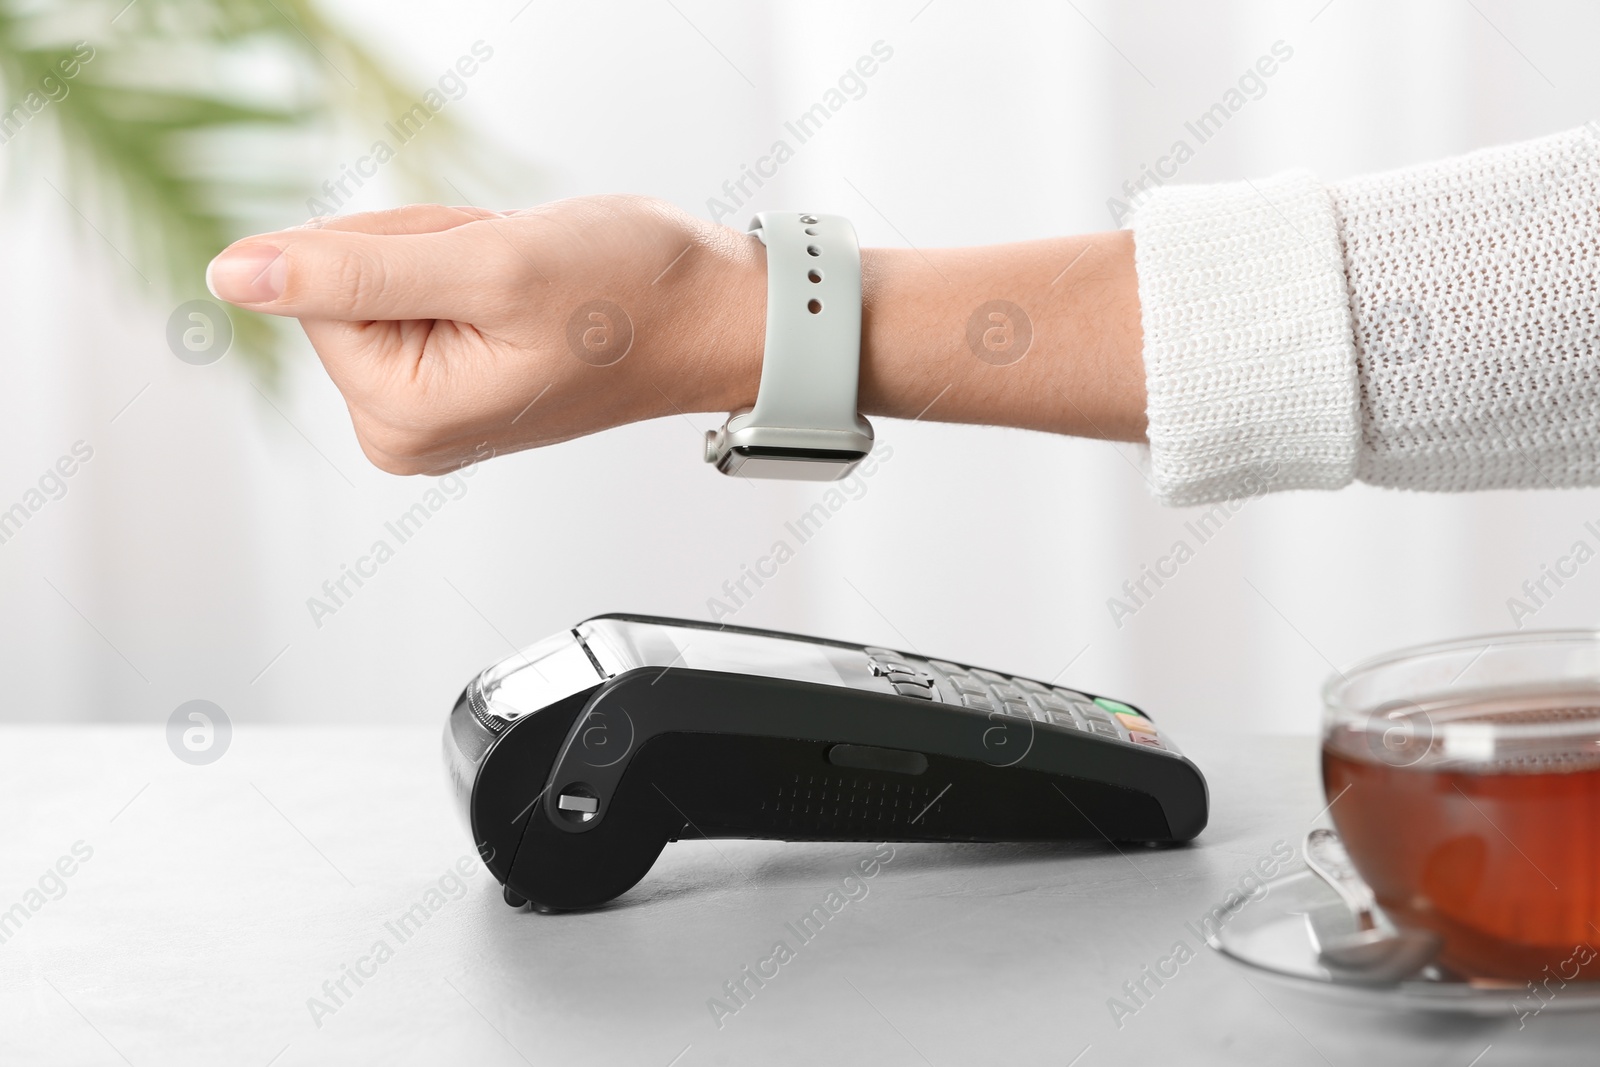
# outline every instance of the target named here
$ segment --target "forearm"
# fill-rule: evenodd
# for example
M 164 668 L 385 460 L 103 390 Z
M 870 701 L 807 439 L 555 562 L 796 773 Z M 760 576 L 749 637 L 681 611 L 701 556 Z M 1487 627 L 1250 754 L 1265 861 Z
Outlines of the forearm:
M 1131 233 L 1123 231 L 986 247 L 926 250 L 877 248 L 863 249 L 863 326 L 859 407 L 870 416 L 998 425 L 1117 440 L 1142 440 L 1145 402 L 1138 299 Z M 746 247 L 731 249 L 733 278 L 715 285 L 733 304 L 717 327 L 731 357 L 713 394 L 729 410 L 752 403 L 759 378 L 765 296 L 764 259 L 752 238 Z
M 977 248 L 936 250 L 869 249 L 864 255 L 864 297 L 862 407 L 868 414 L 998 425 L 1121 440 L 1143 439 L 1144 392 L 1137 291 L 1131 234 L 1114 232 Z

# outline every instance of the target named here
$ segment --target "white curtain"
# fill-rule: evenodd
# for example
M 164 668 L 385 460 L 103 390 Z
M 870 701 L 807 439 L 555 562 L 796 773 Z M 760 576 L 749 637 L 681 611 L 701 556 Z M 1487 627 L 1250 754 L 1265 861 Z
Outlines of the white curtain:
M 148 296 L 135 251 L 112 248 L 51 187 L 20 137 L 7 146 L 0 422 L 0 510 L 18 502 L 80 440 L 94 453 L 0 548 L 0 717 L 17 721 L 112 720 L 159 725 L 184 700 L 212 699 L 237 722 L 435 723 L 476 668 L 587 615 L 620 610 L 700 617 L 824 490 L 722 479 L 701 464 L 697 433 L 722 417 L 670 418 L 487 464 L 333 614 L 316 621 L 306 605 L 430 487 L 370 469 L 356 446 L 341 401 L 302 342 L 281 393 L 264 399 L 237 358 L 198 368 L 173 358 L 163 336 L 174 301 Z M 1112 200 L 1183 138 L 1194 143 L 1175 180 L 1214 182 L 1303 166 L 1330 180 L 1581 125 L 1600 78 L 1587 51 L 1600 34 L 1600 9 L 1577 3 L 1108 3 L 741 3 L 409 4 L 340 0 L 336 8 L 424 86 L 479 39 L 496 51 L 458 106 L 466 120 L 511 144 L 546 176 L 525 201 L 620 189 L 660 195 L 702 214 L 787 128 L 880 41 L 893 53 L 737 212 L 800 205 L 850 214 L 867 244 L 946 246 L 1113 228 Z M 1403 644 L 1512 626 L 1506 602 L 1600 520 L 1600 494 L 1590 491 L 1425 496 L 1368 489 L 1271 497 L 1244 505 L 1200 544 L 1187 513 L 1151 503 L 1132 448 L 1013 431 L 880 421 L 894 454 L 765 585 L 739 603 L 735 622 L 898 646 L 1062 681 L 1141 703 L 1173 730 L 1315 730 L 1318 686 L 1334 665 Z M 1599 566 L 1572 579 L 1531 621 L 1540 626 L 1593 625 Z M 1194 556 L 1120 621 L 1106 603 L 1183 538 Z M 1186 127 L 1236 89 L 1244 101 L 1202 144 Z M 1290 53 L 1267 78 L 1240 82 L 1280 42 Z M 384 207 L 385 189 L 372 185 L 351 208 Z M 330 169 L 370 138 L 330 147 Z M 1073 358 L 1039 344 L 1031 358 Z

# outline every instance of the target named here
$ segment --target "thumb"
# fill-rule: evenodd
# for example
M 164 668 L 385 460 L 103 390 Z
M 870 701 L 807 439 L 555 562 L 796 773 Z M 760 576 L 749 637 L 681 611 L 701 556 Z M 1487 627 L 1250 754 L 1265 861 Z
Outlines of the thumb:
M 486 304 L 483 280 L 497 258 L 492 243 L 479 241 L 470 224 L 441 232 L 392 235 L 318 229 L 292 230 L 248 238 L 225 249 L 207 266 L 207 286 L 216 297 L 251 310 L 283 316 L 354 321 L 428 319 L 470 320 Z

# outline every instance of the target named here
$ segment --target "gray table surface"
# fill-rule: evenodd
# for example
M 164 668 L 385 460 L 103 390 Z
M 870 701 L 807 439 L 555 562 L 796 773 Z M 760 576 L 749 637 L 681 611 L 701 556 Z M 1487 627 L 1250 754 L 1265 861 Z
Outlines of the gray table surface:
M 1201 945 L 1191 928 L 1279 841 L 1297 845 L 1323 806 L 1312 739 L 1212 735 L 1178 739 L 1209 776 L 1212 823 L 1193 848 L 1121 854 L 1107 847 L 904 845 L 805 943 L 786 926 L 824 902 L 873 846 L 701 841 L 670 846 L 642 885 L 604 911 L 550 917 L 507 909 L 448 805 L 435 729 L 238 728 L 222 759 L 196 768 L 174 758 L 159 727 L 0 728 L 0 910 L 21 902 L 27 914 L 0 944 L 0 1064 L 300 1064 L 339 1062 L 517 1064 L 1026 1064 L 1429 1064 L 1594 1063 L 1600 1016 L 1545 1014 L 1529 1020 L 1409 1017 L 1334 1006 L 1255 980 Z M 1119 1026 L 1107 1003 L 1182 941 L 1197 953 Z M 759 961 L 784 939 L 794 955 L 739 1008 L 717 1020 L 707 1003 Z M 402 941 L 393 924 L 416 903 L 434 908 Z M 369 974 L 335 999 L 324 992 L 349 966 Z

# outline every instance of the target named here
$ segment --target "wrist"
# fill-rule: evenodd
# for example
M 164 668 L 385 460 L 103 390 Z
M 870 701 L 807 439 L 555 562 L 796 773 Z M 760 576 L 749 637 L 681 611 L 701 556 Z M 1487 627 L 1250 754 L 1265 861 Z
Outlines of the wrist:
M 671 356 L 673 386 L 661 385 L 682 412 L 728 412 L 753 404 L 758 390 L 765 339 L 766 269 L 764 249 L 757 238 L 722 226 L 709 225 L 685 256 L 670 293 L 680 312 L 680 327 L 671 334 L 679 340 Z
M 933 291 L 937 276 L 926 262 L 915 259 L 915 254 L 902 249 L 862 248 L 863 291 L 861 370 L 858 404 L 863 415 L 914 419 L 943 386 L 926 389 L 932 382 L 929 372 L 948 362 L 950 354 L 932 340 L 940 330 L 928 331 L 920 343 L 906 332 L 920 333 L 928 327 L 914 321 L 927 311 L 927 294 Z

